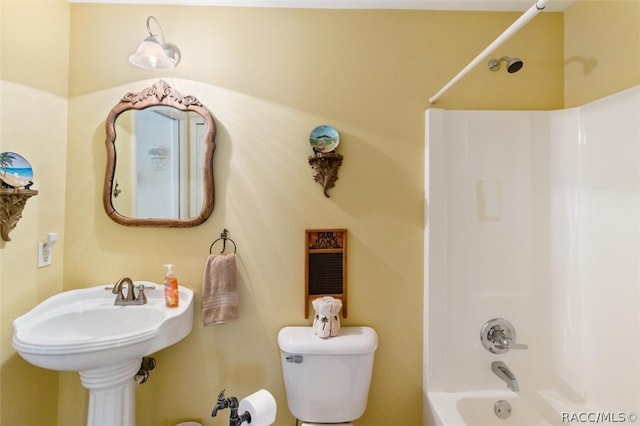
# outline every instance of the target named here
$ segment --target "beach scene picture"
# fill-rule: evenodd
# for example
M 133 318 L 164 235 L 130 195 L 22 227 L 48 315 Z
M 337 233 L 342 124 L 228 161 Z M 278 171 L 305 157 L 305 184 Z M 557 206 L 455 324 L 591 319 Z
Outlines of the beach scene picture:
M 337 147 L 339 143 L 339 135 L 337 131 L 334 127 L 327 125 L 320 125 L 313 130 L 310 135 L 310 144 L 314 152 L 325 153 L 333 152 Z
M 3 187 L 22 188 L 32 185 L 33 175 L 32 167 L 25 158 L 18 154 L 13 152 L 2 152 L 0 155 L 0 180 L 2 181 Z

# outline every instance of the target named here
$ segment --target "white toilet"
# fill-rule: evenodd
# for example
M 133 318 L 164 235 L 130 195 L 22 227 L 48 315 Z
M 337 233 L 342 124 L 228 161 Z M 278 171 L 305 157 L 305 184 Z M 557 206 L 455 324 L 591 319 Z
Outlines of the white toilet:
M 366 408 L 375 352 L 378 342 L 376 331 L 369 327 L 341 327 L 339 336 L 323 339 L 314 334 L 312 327 L 298 327 L 292 326 L 281 329 L 278 335 L 278 343 L 281 350 L 281 360 L 286 391 L 288 407 L 293 415 L 303 422 L 301 426 L 328 425 L 336 425 L 347 426 L 362 416 Z

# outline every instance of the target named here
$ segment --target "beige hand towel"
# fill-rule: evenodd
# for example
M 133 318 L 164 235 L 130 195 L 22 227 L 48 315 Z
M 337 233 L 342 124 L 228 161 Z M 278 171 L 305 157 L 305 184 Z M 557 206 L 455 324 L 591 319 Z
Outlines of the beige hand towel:
M 216 324 L 224 324 L 230 320 L 234 320 L 239 318 L 239 295 L 237 281 L 237 275 L 235 254 L 227 255 L 212 255 L 207 258 L 204 269 L 202 295 L 203 305 L 202 303 L 203 322 L 204 326 Z

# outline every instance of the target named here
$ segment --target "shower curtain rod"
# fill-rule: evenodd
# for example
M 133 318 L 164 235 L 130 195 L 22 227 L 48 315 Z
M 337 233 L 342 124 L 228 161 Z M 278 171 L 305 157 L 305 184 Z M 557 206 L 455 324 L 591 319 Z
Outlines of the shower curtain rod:
M 546 4 L 551 0 L 539 0 L 522 15 L 484 50 L 452 79 L 438 92 L 428 100 L 432 105 L 439 98 L 450 88 L 455 84 L 474 67 L 480 62 L 484 60 L 496 49 L 516 32 L 529 22 L 534 17 L 545 8 Z

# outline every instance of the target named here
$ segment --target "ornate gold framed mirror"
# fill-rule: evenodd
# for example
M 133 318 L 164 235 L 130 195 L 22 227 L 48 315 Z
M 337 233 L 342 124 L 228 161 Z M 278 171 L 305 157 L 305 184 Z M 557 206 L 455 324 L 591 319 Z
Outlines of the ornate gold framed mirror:
M 206 107 L 195 97 L 182 95 L 163 80 L 159 81 L 137 93 L 127 93 L 111 110 L 106 121 L 106 139 L 107 161 L 103 195 L 103 205 L 108 216 L 118 223 L 129 226 L 190 227 L 204 223 L 212 212 L 215 202 L 213 168 L 216 129 L 213 117 Z

